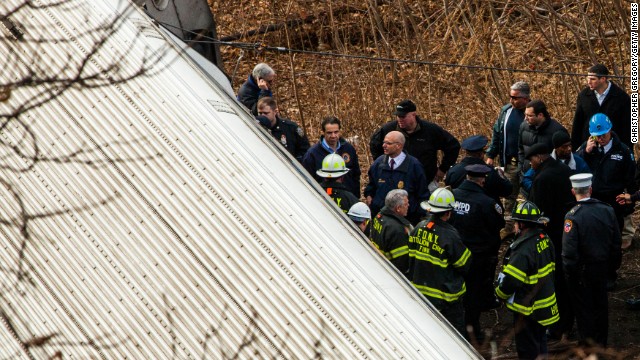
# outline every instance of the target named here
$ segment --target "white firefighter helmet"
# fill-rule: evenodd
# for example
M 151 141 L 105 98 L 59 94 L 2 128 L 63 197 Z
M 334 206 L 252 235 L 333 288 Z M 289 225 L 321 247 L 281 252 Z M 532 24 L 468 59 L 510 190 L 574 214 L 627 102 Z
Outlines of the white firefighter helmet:
M 358 202 L 351 206 L 347 214 L 353 221 L 360 223 L 371 219 L 371 212 L 369 208 L 366 204 L 362 202 Z
M 428 201 L 424 201 L 420 204 L 423 209 L 427 210 L 432 213 L 439 213 L 449 211 L 454 209 L 455 205 L 455 200 L 454 196 L 451 191 L 446 188 L 439 188 L 432 192 Z
M 349 170 L 346 166 L 345 161 L 340 155 L 333 153 L 335 154 L 330 154 L 325 157 L 322 162 L 322 168 L 315 173 L 320 176 L 324 178 L 337 178 L 342 176 L 346 174 Z

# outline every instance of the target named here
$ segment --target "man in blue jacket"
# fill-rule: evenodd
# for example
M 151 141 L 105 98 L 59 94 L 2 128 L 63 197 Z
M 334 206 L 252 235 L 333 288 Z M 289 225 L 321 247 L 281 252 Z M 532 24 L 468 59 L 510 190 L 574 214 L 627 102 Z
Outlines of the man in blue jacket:
M 564 131 L 557 131 L 552 138 L 554 149 L 551 153 L 551 157 L 558 160 L 568 166 L 571 170 L 571 174 L 586 173 L 591 173 L 591 171 L 585 160 L 581 156 L 576 153 L 572 152 L 572 148 L 571 139 L 568 133 Z M 532 167 L 524 175 L 521 184 L 525 194 L 529 194 L 536 172 Z
M 254 116 L 258 116 L 258 111 L 257 106 L 258 100 L 264 97 L 273 97 L 272 89 L 271 91 L 276 76 L 275 71 L 268 65 L 264 63 L 259 63 L 254 68 L 252 72 L 248 77 L 247 81 L 242 84 L 238 92 L 237 99 L 246 107 L 251 111 Z
M 357 153 L 355 148 L 341 136 L 341 122 L 336 116 L 326 116 L 321 123 L 323 133 L 318 142 L 307 151 L 303 159 L 302 163 L 305 168 L 319 182 L 325 180 L 315 172 L 322 168 L 322 164 L 323 160 L 327 155 L 335 153 L 343 158 L 346 166 L 351 170 L 344 176 L 344 185 L 347 190 L 359 198 L 361 193 L 361 184 L 360 180 L 361 172 Z
M 383 154 L 383 140 L 390 131 L 399 131 L 406 137 L 404 149 L 406 153 L 416 158 L 421 163 L 428 184 L 433 181 L 438 182 L 443 179 L 447 171 L 456 161 L 460 148 L 460 144 L 456 138 L 437 124 L 423 120 L 416 114 L 417 106 L 410 100 L 403 100 L 396 106 L 394 114 L 396 119 L 385 124 L 372 135 L 370 142 L 370 150 L 374 160 Z M 438 166 L 438 151 L 442 151 L 443 155 L 440 163 Z
M 368 173 L 369 177 L 369 182 L 365 189 L 366 202 L 371 208 L 372 213 L 377 214 L 383 206 L 385 197 L 389 191 L 396 189 L 405 189 L 408 193 L 410 205 L 407 218 L 412 224 L 416 224 L 426 213 L 419 205 L 423 201 L 427 200 L 429 196 L 426 179 L 422 166 L 416 158 L 403 152 L 405 141 L 404 135 L 398 131 L 391 131 L 385 137 L 383 143 L 384 155 L 379 156 L 371 166 Z

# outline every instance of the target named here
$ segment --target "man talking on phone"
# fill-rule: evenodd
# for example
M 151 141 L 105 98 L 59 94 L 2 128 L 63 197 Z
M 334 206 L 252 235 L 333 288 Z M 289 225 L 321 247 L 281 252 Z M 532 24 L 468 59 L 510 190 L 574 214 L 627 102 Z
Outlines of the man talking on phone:
M 624 224 L 625 206 L 620 204 L 616 200 L 616 196 L 624 192 L 633 193 L 638 189 L 634 182 L 635 168 L 635 162 L 633 154 L 612 129 L 612 124 L 608 116 L 602 113 L 597 113 L 590 118 L 589 125 L 590 137 L 577 151 L 587 163 L 593 173 L 592 186 L 592 198 L 605 202 L 613 207 L 620 232 Z M 614 289 L 616 274 L 610 274 L 607 285 L 609 290 Z
M 252 72 L 248 77 L 247 81 L 242 84 L 238 92 L 237 99 L 239 101 L 252 112 L 254 116 L 258 116 L 257 103 L 260 98 L 273 96 L 272 87 L 276 77 L 276 73 L 270 66 L 265 63 L 259 63 L 254 68 Z

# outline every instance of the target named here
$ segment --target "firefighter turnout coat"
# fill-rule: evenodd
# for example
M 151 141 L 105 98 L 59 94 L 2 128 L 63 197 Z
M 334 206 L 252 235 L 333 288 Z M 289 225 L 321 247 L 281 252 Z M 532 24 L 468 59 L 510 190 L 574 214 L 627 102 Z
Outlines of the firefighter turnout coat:
M 554 282 L 555 260 L 555 251 L 552 242 L 542 229 L 534 226 L 526 229 L 518 235 L 507 251 L 503 263 L 503 268 L 498 278 L 499 285 L 496 289 L 497 296 L 505 301 L 507 308 L 525 316 L 529 316 L 543 326 L 549 326 L 559 320 L 559 313 L 556 301 Z
M 407 244 L 409 234 L 413 227 L 409 221 L 404 218 L 385 206 L 381 210 L 372 220 L 371 231 L 371 240 L 376 248 L 401 272 L 406 275 L 408 268 L 408 248 Z
M 471 253 L 462 242 L 457 231 L 453 226 L 433 215 L 429 215 L 426 220 L 419 223 L 412 231 L 409 238 L 409 269 L 408 278 L 417 289 L 431 301 L 437 300 L 447 302 L 459 301 L 466 291 L 463 275 L 468 271 L 471 261 Z

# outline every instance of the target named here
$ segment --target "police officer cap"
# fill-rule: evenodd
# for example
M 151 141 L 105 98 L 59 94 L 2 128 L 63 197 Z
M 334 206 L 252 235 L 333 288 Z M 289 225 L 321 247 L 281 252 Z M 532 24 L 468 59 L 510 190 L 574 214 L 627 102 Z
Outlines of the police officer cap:
M 529 160 L 531 156 L 543 154 L 550 154 L 550 152 L 547 145 L 543 143 L 537 143 L 528 148 L 526 152 L 525 153 L 525 158 Z
M 469 176 L 476 177 L 482 177 L 484 176 L 492 170 L 489 166 L 482 164 L 474 164 L 472 165 L 468 165 L 464 167 L 464 168 Z
M 396 110 L 393 115 L 395 115 L 403 117 L 404 116 L 408 113 L 417 111 L 416 110 L 416 105 L 410 100 L 403 100 L 397 105 L 396 106 Z
M 592 179 L 593 175 L 589 173 L 579 173 L 581 174 L 577 174 L 570 176 L 570 180 L 573 188 L 583 188 L 591 186 L 592 182 Z
M 482 135 L 474 135 L 463 140 L 461 144 L 461 146 L 464 150 L 471 151 L 479 151 L 483 149 L 487 144 L 488 143 L 488 139 L 486 136 Z

